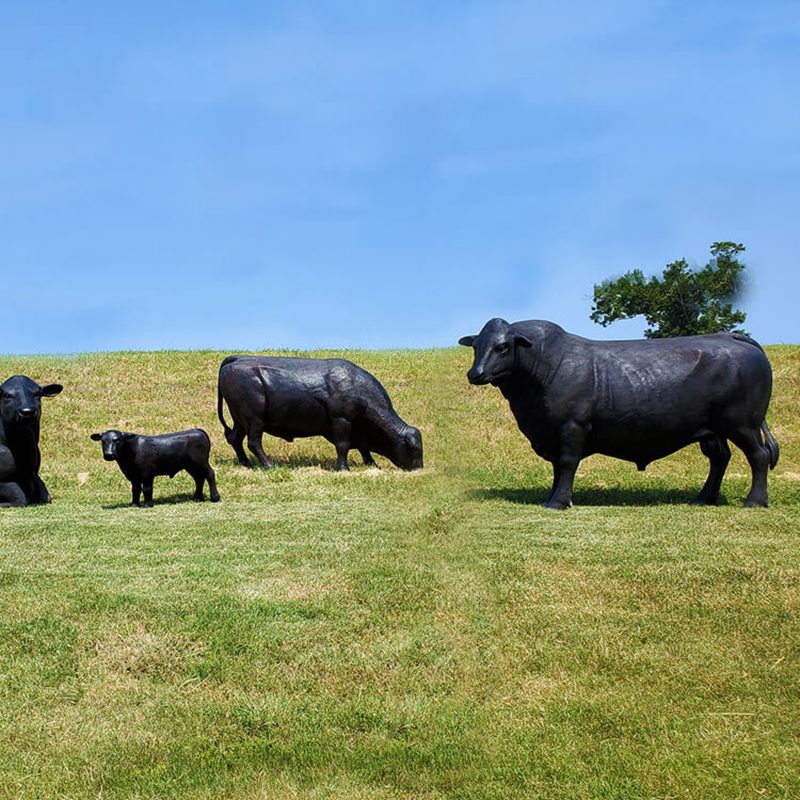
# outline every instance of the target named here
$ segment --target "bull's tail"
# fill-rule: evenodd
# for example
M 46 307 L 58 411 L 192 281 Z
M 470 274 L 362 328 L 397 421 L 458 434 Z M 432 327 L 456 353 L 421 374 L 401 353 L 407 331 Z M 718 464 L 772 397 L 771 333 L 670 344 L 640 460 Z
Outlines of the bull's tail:
M 223 398 L 220 379 L 218 377 L 217 398 L 217 407 L 218 417 L 223 427 L 226 440 L 230 443 L 230 435 L 232 434 L 232 430 L 228 425 L 224 417 Z M 220 373 L 225 366 L 233 362 L 238 358 L 235 356 L 228 356 L 223 361 L 220 367 Z
M 761 429 L 764 435 L 765 443 L 770 455 L 770 469 L 774 469 L 778 461 L 780 451 L 778 443 L 772 434 L 767 424 L 766 419 L 764 419 L 761 425 Z

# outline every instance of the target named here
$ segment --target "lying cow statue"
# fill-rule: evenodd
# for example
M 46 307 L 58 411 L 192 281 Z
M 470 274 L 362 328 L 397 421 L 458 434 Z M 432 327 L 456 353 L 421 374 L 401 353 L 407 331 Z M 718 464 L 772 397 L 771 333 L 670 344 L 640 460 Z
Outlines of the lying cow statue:
M 203 491 L 204 482 L 208 481 L 211 503 L 221 500 L 215 483 L 215 474 L 209 463 L 210 439 L 204 430 L 197 428 L 185 431 L 154 436 L 149 436 L 115 430 L 91 434 L 90 438 L 95 441 L 102 441 L 103 458 L 108 461 L 116 460 L 125 477 L 132 483 L 132 506 L 139 506 L 143 490 L 146 506 L 153 507 L 153 481 L 156 476 L 168 475 L 170 478 L 184 469 L 194 478 L 196 486 L 194 499 L 201 502 L 204 498 Z
M 353 448 L 360 451 L 365 464 L 374 465 L 372 451 L 384 456 L 404 470 L 420 469 L 423 465 L 422 438 L 419 430 L 406 424 L 397 414 L 385 389 L 372 374 L 345 359 L 327 359 L 241 356 L 235 355 L 226 358 L 221 364 L 218 381 L 218 415 L 228 441 L 243 466 L 251 465 L 242 446 L 246 435 L 249 448 L 263 466 L 272 466 L 260 441 L 264 432 L 291 442 L 296 438 L 321 435 L 336 447 L 338 470 L 348 470 L 348 451 Z M 233 429 L 227 425 L 223 412 L 223 398 L 233 419 Z
M 725 333 L 698 336 L 628 341 L 594 341 L 568 333 L 552 322 L 534 320 L 509 323 L 498 318 L 489 320 L 478 335 L 462 337 L 458 344 L 474 348 L 474 362 L 467 375 L 470 384 L 497 386 L 507 400 L 521 430 L 537 454 L 553 464 L 554 481 L 544 506 L 563 510 L 571 505 L 575 472 L 580 460 L 596 452 L 635 463 L 639 469 L 696 441 L 710 461 L 710 473 L 695 503 L 703 505 L 717 503 L 723 476 L 730 458 L 729 439 L 745 453 L 752 471 L 752 485 L 745 506 L 767 506 L 767 471 L 776 464 L 780 450 L 764 419 L 771 395 L 772 369 L 760 345 L 745 335 Z
M 27 376 L 18 375 L 8 378 L 0 387 L 0 507 L 50 503 L 50 495 L 39 475 L 41 456 L 39 447 L 41 408 L 41 398 L 56 396 L 64 388 L 58 384 L 49 384 L 41 386 Z

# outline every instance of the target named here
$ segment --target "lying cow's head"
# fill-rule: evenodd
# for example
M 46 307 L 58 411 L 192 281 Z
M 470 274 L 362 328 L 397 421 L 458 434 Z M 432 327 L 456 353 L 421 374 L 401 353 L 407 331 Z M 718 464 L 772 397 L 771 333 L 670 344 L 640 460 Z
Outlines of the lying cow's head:
M 512 325 L 500 318 L 494 318 L 485 324 L 478 336 L 464 336 L 459 341 L 460 345 L 475 348 L 473 365 L 467 374 L 469 382 L 476 385 L 496 383 L 511 374 L 515 361 L 515 351 L 517 347 L 530 348 L 532 344 L 528 338 L 515 330 Z
M 60 393 L 63 388 L 60 384 L 49 384 L 42 386 L 26 376 L 18 375 L 9 378 L 0 385 L 0 416 L 6 429 L 16 426 L 26 426 L 38 431 L 38 426 L 41 416 L 41 398 L 54 396 Z
M 395 443 L 395 457 L 392 459 L 396 465 L 405 470 L 411 470 L 422 469 L 423 465 L 423 453 L 421 432 L 416 428 L 412 426 L 406 426 Z
M 116 460 L 122 443 L 133 438 L 136 434 L 111 429 L 101 433 L 94 433 L 89 437 L 94 441 L 102 441 L 103 458 L 108 461 L 112 461 Z

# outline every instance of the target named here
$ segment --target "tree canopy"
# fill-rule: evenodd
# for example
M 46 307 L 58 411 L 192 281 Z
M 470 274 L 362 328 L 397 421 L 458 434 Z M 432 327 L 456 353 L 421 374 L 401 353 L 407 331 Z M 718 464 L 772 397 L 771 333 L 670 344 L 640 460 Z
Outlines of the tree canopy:
M 667 265 L 661 277 L 655 276 L 647 278 L 640 269 L 631 270 L 618 278 L 606 280 L 594 287 L 591 319 L 605 327 L 618 319 L 628 319 L 641 315 L 647 319 L 648 326 L 644 334 L 646 338 L 655 338 L 712 333 L 723 331 L 746 333 L 738 326 L 745 321 L 746 314 L 733 306 L 741 292 L 745 265 L 737 257 L 746 250 L 744 245 L 728 241 L 711 244 L 711 258 L 703 269 L 693 270 L 684 258 Z

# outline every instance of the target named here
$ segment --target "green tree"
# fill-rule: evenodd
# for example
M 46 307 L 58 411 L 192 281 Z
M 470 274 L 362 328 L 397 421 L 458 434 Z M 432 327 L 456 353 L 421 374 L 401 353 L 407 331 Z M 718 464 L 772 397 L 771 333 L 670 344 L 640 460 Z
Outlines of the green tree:
M 644 335 L 649 338 L 702 334 L 726 331 L 745 333 L 738 325 L 745 321 L 746 313 L 733 307 L 741 291 L 745 266 L 737 257 L 746 250 L 742 244 L 727 241 L 713 243 L 710 249 L 712 257 L 706 266 L 699 270 L 692 270 L 684 258 L 667 265 L 661 277 L 653 276 L 647 279 L 640 269 L 634 269 L 615 279 L 608 279 L 594 287 L 591 319 L 605 327 L 618 319 L 627 319 L 643 315 L 649 323 Z

